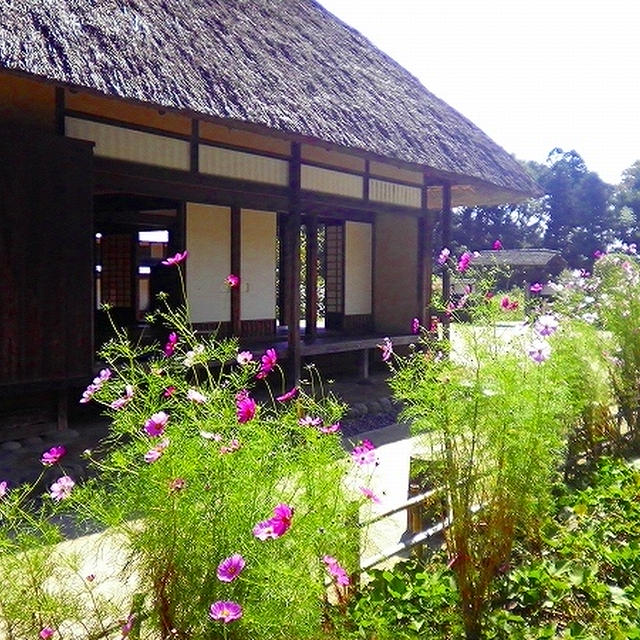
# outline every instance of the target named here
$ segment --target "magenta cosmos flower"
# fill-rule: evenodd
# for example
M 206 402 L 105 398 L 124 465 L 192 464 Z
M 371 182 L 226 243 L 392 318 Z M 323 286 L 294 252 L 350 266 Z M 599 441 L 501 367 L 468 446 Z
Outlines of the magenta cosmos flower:
M 93 396 L 111 376 L 112 374 L 109 368 L 105 368 L 100 371 L 99 374 L 85 390 L 82 395 L 82 397 L 79 402 L 82 403 L 87 403 L 91 400 Z
M 518 309 L 519 304 L 517 300 L 511 300 L 508 296 L 504 296 L 500 301 L 500 305 L 503 310 L 509 311 L 513 311 Z
M 460 257 L 457 266 L 457 270 L 460 272 L 464 272 L 469 268 L 472 258 L 472 254 L 468 252 L 464 252 Z
M 255 378 L 262 379 L 266 378 L 268 374 L 272 371 L 275 366 L 277 362 L 277 354 L 275 349 L 271 348 L 266 350 L 265 354 L 261 358 L 261 366 L 260 370 Z
M 173 256 L 166 259 L 162 261 L 162 264 L 166 266 L 172 266 L 177 265 L 185 260 L 188 256 L 188 251 L 186 250 L 182 253 L 178 252 Z
M 364 466 L 370 464 L 374 464 L 376 461 L 375 447 L 371 441 L 366 439 L 360 442 L 360 444 L 354 447 L 351 453 L 352 458 L 355 463 L 360 466 Z
M 62 445 L 51 447 L 48 451 L 43 453 L 41 459 L 41 463 L 45 466 L 51 466 L 57 463 L 66 453 L 66 448 Z
M 164 349 L 164 353 L 167 358 L 173 355 L 176 346 L 179 340 L 178 336 L 176 332 L 171 332 L 168 337 Z
M 241 390 L 236 396 L 236 412 L 238 423 L 245 423 L 251 420 L 255 415 L 257 407 L 255 400 L 251 398 L 246 390 Z
M 412 321 L 411 330 L 414 335 L 419 333 L 420 327 L 420 322 L 419 318 L 415 317 L 414 317 Z
M 6 497 L 6 496 L 8 492 L 8 482 L 6 481 L 1 481 L 0 484 L 0 500 Z
M 240 283 L 240 279 L 239 276 L 233 274 L 229 274 L 225 279 L 225 284 L 230 288 L 234 288 L 238 287 Z
M 52 627 L 48 626 L 42 628 L 39 633 L 39 637 L 43 640 L 47 640 L 51 638 L 52 638 L 55 633 L 55 631 Z
M 288 401 L 292 399 L 296 396 L 298 392 L 298 388 L 294 386 L 294 387 L 287 392 L 281 395 L 276 397 L 277 402 L 284 402 Z
M 537 294 L 543 291 L 543 285 L 539 282 L 537 282 L 530 285 L 529 289 L 531 293 Z
M 274 516 L 268 520 L 258 523 L 253 529 L 253 533 L 255 537 L 263 541 L 270 539 L 276 539 L 282 536 L 289 530 L 294 512 L 293 508 L 285 503 L 281 503 L 273 509 Z
M 327 555 L 323 556 L 323 560 L 329 573 L 336 581 L 338 585 L 347 586 L 350 584 L 350 580 L 346 571 L 338 562 L 334 557 Z
M 136 619 L 135 614 L 130 614 L 127 619 L 127 621 L 122 624 L 121 629 L 121 634 L 122 638 L 128 637 L 132 630 Z
M 69 496 L 72 490 L 75 485 L 75 481 L 70 477 L 65 475 L 60 478 L 50 486 L 50 497 L 56 501 L 63 500 Z
M 169 417 L 163 410 L 154 414 L 145 422 L 144 429 L 149 436 L 156 437 L 162 435 L 164 431 L 169 418 Z
M 241 554 L 236 553 L 225 559 L 218 565 L 217 572 L 216 574 L 219 580 L 223 582 L 231 582 L 236 579 L 245 567 L 245 560 Z
M 218 601 L 210 605 L 209 617 L 210 616 L 212 620 L 220 621 L 226 624 L 238 619 L 242 617 L 243 613 L 242 608 L 238 603 L 231 601 Z
M 496 239 L 493 244 L 492 247 L 493 250 L 502 250 L 503 248 L 503 246 L 500 240 L 498 239 Z

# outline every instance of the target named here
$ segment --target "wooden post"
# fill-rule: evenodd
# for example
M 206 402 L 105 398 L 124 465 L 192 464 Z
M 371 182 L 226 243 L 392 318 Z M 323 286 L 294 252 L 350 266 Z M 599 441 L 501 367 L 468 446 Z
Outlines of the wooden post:
M 292 156 L 290 161 L 289 178 L 289 215 L 287 221 L 287 234 L 288 260 L 289 266 L 287 270 L 288 280 L 286 284 L 287 301 L 289 373 L 292 385 L 298 384 L 301 373 L 300 311 L 300 229 L 301 225 L 300 194 L 301 156 L 300 143 L 293 142 L 292 147 Z
M 191 122 L 190 152 L 190 171 L 196 174 L 199 170 L 199 121 L 194 118 Z
M 450 248 L 451 240 L 451 185 L 447 183 L 443 187 L 442 222 L 442 247 Z M 445 265 L 442 276 L 442 294 L 443 302 L 445 306 L 450 302 L 451 296 L 451 276 L 449 267 Z
M 65 136 L 65 89 L 62 87 L 56 87 L 55 92 L 55 114 L 54 116 L 55 120 L 54 124 L 56 133 L 61 136 Z
M 430 324 L 431 308 L 432 252 L 432 226 L 428 210 L 427 192 L 426 175 L 423 183 L 421 207 L 422 214 L 418 221 L 418 289 L 417 293 L 418 315 L 421 325 L 428 328 Z
M 306 303 L 305 308 L 305 339 L 310 342 L 314 341 L 317 335 L 318 282 L 318 224 L 316 215 L 311 215 L 306 218 L 306 266 L 305 299 Z
M 241 208 L 235 205 L 231 207 L 231 273 L 240 277 L 240 286 L 232 288 L 230 301 L 231 305 L 231 317 L 232 335 L 240 337 L 241 333 L 241 289 L 242 285 L 241 264 Z

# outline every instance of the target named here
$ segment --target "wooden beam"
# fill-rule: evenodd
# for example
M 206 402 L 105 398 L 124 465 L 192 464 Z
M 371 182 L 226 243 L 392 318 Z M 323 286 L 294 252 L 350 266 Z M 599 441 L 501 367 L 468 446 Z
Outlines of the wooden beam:
M 305 303 L 305 340 L 312 341 L 316 338 L 317 332 L 318 286 L 318 224 L 316 215 L 311 215 L 306 218 L 306 262 Z
M 427 176 L 425 174 L 425 182 L 422 192 L 422 205 L 423 215 L 419 220 L 419 259 L 418 294 L 419 318 L 422 325 L 428 327 L 430 323 L 432 295 L 432 264 L 433 242 L 433 228 L 432 217 L 428 209 L 428 205 Z
M 289 191 L 289 215 L 287 221 L 287 229 L 289 254 L 288 259 L 289 265 L 288 272 L 289 278 L 287 284 L 288 334 L 289 371 L 292 384 L 297 384 L 301 375 L 300 305 L 300 233 L 301 219 L 300 202 L 301 148 L 299 143 L 293 143 L 292 148 L 292 157 L 290 161 Z
M 231 206 L 231 273 L 240 277 L 240 286 L 231 289 L 231 317 L 232 331 L 234 336 L 240 336 L 241 332 L 241 289 L 242 285 L 241 264 L 241 209 L 237 206 Z

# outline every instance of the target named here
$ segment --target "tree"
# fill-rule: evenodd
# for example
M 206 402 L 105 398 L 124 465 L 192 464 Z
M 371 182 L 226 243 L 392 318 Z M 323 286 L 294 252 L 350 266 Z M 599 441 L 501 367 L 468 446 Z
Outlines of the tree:
M 574 150 L 566 152 L 556 147 L 549 153 L 546 170 L 541 172 L 538 180 L 548 195 L 549 220 L 544 236 L 544 247 L 560 250 L 570 266 L 577 268 L 591 267 L 594 251 L 601 249 L 613 239 L 618 227 L 615 211 L 609 203 L 612 187 L 601 180 L 597 174 L 589 171 L 580 155 Z
M 616 187 L 612 197 L 612 203 L 617 216 L 619 225 L 618 229 L 620 238 L 626 242 L 640 244 L 640 159 L 623 172 L 620 184 Z

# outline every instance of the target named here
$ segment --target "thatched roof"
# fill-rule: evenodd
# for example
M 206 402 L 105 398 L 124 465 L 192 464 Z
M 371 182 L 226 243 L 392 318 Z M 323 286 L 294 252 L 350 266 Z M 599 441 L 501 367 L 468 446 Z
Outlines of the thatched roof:
M 261 125 L 287 134 L 314 138 L 324 142 L 434 169 L 434 175 L 458 177 L 461 184 L 478 181 L 480 191 L 488 192 L 486 185 L 497 186 L 502 194 L 520 198 L 539 191 L 517 162 L 468 120 L 424 88 L 418 80 L 361 36 L 312 0 L 4 0 L 0 5 L 0 68 L 33 74 L 56 82 L 171 109 L 234 121 L 240 125 Z
M 549 267 L 552 263 L 562 268 L 566 268 L 567 264 L 559 251 L 545 248 L 527 248 L 525 249 L 513 249 L 491 250 L 482 251 L 478 256 L 473 259 L 473 264 L 477 266 L 483 266 L 502 265 L 514 268 L 518 268 Z

